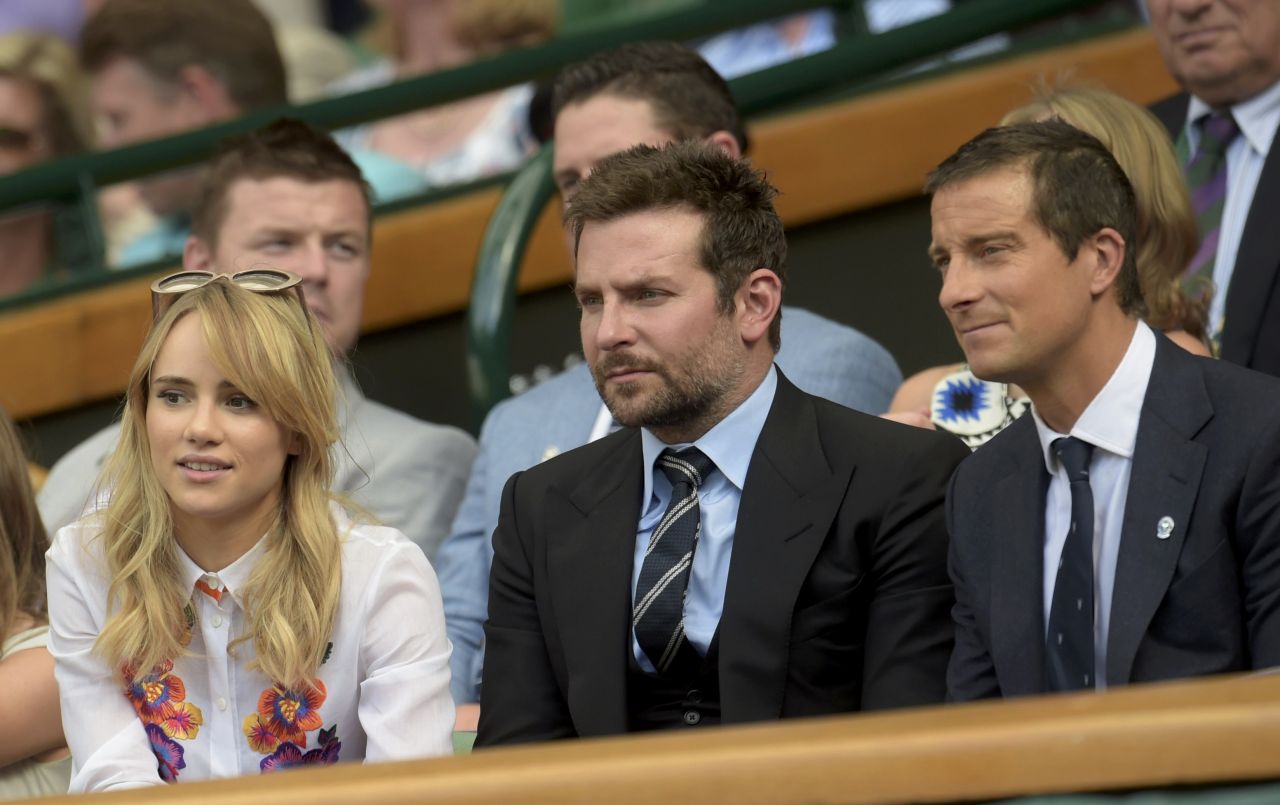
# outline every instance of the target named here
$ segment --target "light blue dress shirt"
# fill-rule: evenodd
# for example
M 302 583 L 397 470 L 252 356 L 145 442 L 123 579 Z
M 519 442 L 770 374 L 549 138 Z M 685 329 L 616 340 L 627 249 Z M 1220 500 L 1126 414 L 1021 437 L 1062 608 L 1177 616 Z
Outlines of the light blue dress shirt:
M 1227 294 L 1248 216 L 1260 177 L 1280 121 L 1280 81 L 1267 90 L 1244 102 L 1234 105 L 1230 110 L 1242 132 L 1227 149 L 1227 194 L 1221 220 L 1218 249 L 1215 258 L 1213 282 L 1216 289 L 1208 311 L 1210 332 L 1219 333 L 1223 327 Z M 1180 151 L 1185 163 L 1198 146 L 1199 129 L 1194 122 L 1213 110 L 1199 98 L 1192 96 L 1188 108 L 1188 118 L 1184 130 Z
M 667 445 L 647 429 L 641 430 L 644 465 L 647 469 L 633 563 L 631 590 L 633 601 L 650 536 L 668 507 L 673 489 L 665 474 L 653 466 L 664 449 L 695 446 L 714 462 L 717 471 L 711 472 L 698 491 L 701 522 L 701 532 L 695 548 L 684 608 L 684 626 L 686 637 L 700 653 L 706 654 L 721 617 L 740 501 L 752 455 L 773 401 L 777 386 L 776 368 L 771 367 L 763 381 L 743 403 L 692 444 Z M 642 669 L 652 673 L 654 668 L 631 631 L 632 653 Z

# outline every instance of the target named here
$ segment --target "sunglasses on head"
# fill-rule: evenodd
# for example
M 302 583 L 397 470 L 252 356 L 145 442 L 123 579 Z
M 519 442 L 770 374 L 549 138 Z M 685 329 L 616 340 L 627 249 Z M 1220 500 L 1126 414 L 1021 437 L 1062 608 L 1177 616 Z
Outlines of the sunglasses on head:
M 256 268 L 232 273 L 217 273 L 209 271 L 188 270 L 175 273 L 159 279 L 152 283 L 153 321 L 158 321 L 181 295 L 221 279 L 249 291 L 257 293 L 276 293 L 293 289 L 301 306 L 306 310 L 301 277 L 291 272 L 274 268 Z M 310 325 L 310 315 L 307 319 Z

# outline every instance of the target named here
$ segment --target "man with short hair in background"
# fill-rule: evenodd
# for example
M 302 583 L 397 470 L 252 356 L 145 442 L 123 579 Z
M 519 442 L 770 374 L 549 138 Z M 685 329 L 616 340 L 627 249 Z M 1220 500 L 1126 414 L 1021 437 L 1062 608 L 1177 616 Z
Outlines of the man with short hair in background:
M 510 477 L 495 532 L 478 746 L 787 718 L 940 703 L 953 632 L 941 503 L 946 480 L 968 450 L 950 435 L 899 425 L 803 392 L 773 362 L 784 334 L 780 319 L 787 242 L 763 174 L 710 143 L 683 141 L 660 148 L 642 145 L 601 160 L 579 187 L 565 217 L 573 233 L 582 346 L 594 383 L 621 430 Z
M 354 161 L 326 134 L 298 121 L 281 120 L 248 134 L 226 140 L 206 168 L 194 199 L 193 232 L 186 242 L 183 257 L 186 269 L 231 273 L 261 263 L 300 274 L 305 299 L 339 362 L 354 348 L 359 334 L 365 285 L 369 277 L 372 221 L 368 186 Z M 474 440 L 460 429 L 424 422 L 365 398 L 345 367 L 339 370 L 341 443 L 334 447 L 334 491 L 345 494 L 381 520 L 402 531 L 432 558 L 455 515 L 476 450 Z M 51 532 L 77 518 L 93 501 L 95 486 L 103 462 L 118 440 L 119 424 L 113 424 L 76 447 L 55 464 L 38 497 L 42 518 Z
M 1264 668 L 1280 664 L 1280 406 L 1280 380 L 1187 352 L 1141 321 L 1145 308 L 1136 265 L 1137 211 L 1131 184 L 1111 153 L 1095 138 L 1058 120 L 992 128 L 967 143 L 934 170 L 925 188 L 932 196 L 932 259 L 943 279 L 939 299 L 975 376 L 1021 387 L 1033 408 L 960 464 L 946 496 L 957 643 L 948 670 L 948 695 L 955 700 L 1103 689 L 1127 684 Z
M 1214 293 L 1209 309 L 1209 331 L 1221 358 L 1280 377 L 1280 242 L 1275 226 L 1280 217 L 1280 151 L 1275 142 L 1280 126 L 1280 4 L 1273 0 L 1147 0 L 1151 26 L 1168 68 L 1185 92 L 1156 104 L 1152 109 L 1168 128 L 1183 159 L 1202 238 L 1201 247 L 1184 273 L 1184 283 L 1192 294 Z
M 673 42 L 631 43 L 566 67 L 556 79 L 554 91 L 555 138 L 554 179 L 566 206 L 599 160 L 637 144 L 657 145 L 678 140 L 699 140 L 716 146 L 735 159 L 747 148 L 747 134 L 726 83 L 695 51 Z M 501 490 L 510 474 L 605 435 L 616 425 L 593 385 L 586 365 L 581 365 L 494 407 L 481 429 L 480 451 L 451 535 L 441 549 L 438 566 L 445 602 L 446 621 L 454 648 L 452 689 L 460 712 L 459 724 L 476 713 L 465 705 L 479 701 L 483 633 L 492 551 L 490 538 L 497 523 Z M 885 411 L 902 377 L 894 361 L 883 347 L 858 331 L 801 309 L 786 308 L 782 320 L 783 346 L 778 356 L 778 364 L 802 390 L 875 415 Z
M 100 123 L 100 146 L 109 149 L 167 137 L 231 120 L 245 113 L 288 103 L 286 72 L 270 21 L 251 0 L 107 0 L 87 22 L 80 40 L 80 62 L 91 78 L 93 112 Z M 192 167 L 164 173 L 138 181 L 140 197 L 157 220 L 154 225 L 124 245 L 116 264 L 123 268 L 181 254 L 187 237 L 201 177 L 200 167 Z M 382 201 L 423 189 L 421 181 L 408 172 L 388 170 L 386 159 L 367 151 L 352 155 Z

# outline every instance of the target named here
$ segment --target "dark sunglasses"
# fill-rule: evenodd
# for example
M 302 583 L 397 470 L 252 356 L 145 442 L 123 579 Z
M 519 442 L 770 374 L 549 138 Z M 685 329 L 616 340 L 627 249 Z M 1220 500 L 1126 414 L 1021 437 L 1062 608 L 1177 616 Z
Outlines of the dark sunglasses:
M 217 280 L 222 279 L 246 290 L 257 293 L 276 293 L 293 289 L 304 312 L 306 308 L 301 277 L 291 272 L 274 268 L 255 268 L 233 273 L 218 273 L 207 271 L 188 270 L 175 273 L 156 280 L 151 286 L 152 293 L 153 321 L 158 321 L 182 294 L 197 289 Z M 310 327 L 311 317 L 307 314 L 307 320 Z

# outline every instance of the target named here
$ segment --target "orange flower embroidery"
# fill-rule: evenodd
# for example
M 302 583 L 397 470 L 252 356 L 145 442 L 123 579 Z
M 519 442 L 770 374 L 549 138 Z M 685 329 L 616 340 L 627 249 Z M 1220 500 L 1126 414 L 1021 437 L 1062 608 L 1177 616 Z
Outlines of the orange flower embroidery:
M 323 722 L 319 710 L 328 695 L 323 682 L 317 679 L 312 687 L 300 690 L 284 689 L 278 685 L 261 693 L 257 710 L 266 728 L 281 742 L 291 742 L 300 747 L 306 747 L 306 732 L 319 729 Z

